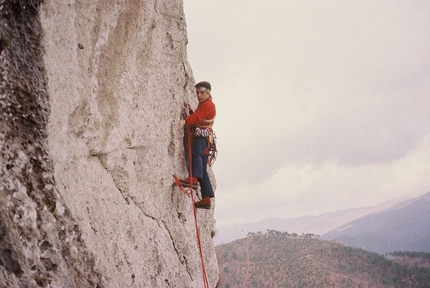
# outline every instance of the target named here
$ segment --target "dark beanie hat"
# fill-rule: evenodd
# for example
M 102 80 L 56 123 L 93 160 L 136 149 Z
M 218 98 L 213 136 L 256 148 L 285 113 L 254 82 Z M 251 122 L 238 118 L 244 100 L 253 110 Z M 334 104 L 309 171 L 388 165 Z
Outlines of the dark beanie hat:
M 198 83 L 195 86 L 195 88 L 202 87 L 206 88 L 210 90 L 211 90 L 211 84 L 208 82 L 206 81 L 202 81 Z

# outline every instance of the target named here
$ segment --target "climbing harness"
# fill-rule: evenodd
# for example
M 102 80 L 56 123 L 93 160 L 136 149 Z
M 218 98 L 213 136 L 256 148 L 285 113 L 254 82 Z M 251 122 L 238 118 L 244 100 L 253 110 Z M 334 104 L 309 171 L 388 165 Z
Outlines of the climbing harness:
M 190 129 L 192 129 L 188 126 L 187 132 L 188 146 L 189 165 L 190 175 L 189 174 L 190 183 L 190 191 L 187 191 L 181 184 L 179 178 L 175 175 L 172 176 L 175 178 L 175 183 L 180 189 L 183 192 L 189 197 L 191 197 L 191 202 L 193 209 L 194 218 L 195 222 L 196 232 L 198 243 L 201 261 L 204 286 L 205 288 L 209 288 L 206 271 L 205 268 L 201 242 L 200 233 L 198 225 L 196 208 L 194 204 L 194 195 L 193 190 L 191 187 L 193 187 L 192 178 L 193 180 L 192 171 L 192 163 L 191 140 L 191 136 Z

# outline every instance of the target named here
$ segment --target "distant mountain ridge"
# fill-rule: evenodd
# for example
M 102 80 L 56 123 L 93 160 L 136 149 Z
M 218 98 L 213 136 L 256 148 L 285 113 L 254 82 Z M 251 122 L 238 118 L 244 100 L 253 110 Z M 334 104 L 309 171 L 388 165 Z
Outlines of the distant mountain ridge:
M 260 233 L 222 245 L 216 246 L 216 250 L 220 273 L 220 280 L 217 287 L 221 288 L 238 287 L 349 287 L 377 288 L 406 287 L 426 288 L 430 282 L 430 254 L 424 253 L 397 253 L 390 255 L 389 259 L 381 255 L 354 248 L 348 247 L 341 244 L 326 240 L 288 236 L 274 232 Z
M 397 251 L 403 251 L 430 252 L 430 192 L 411 200 L 404 201 L 385 210 L 370 214 L 355 220 L 330 231 L 322 236 L 323 239 L 334 240 L 349 246 L 355 247 L 382 254 Z
M 381 211 L 383 211 L 400 203 L 402 203 L 411 199 L 411 197 L 400 197 L 382 203 L 376 206 L 368 207 L 356 208 L 325 213 L 317 216 L 303 216 L 291 219 L 277 218 L 270 218 L 254 223 L 247 223 L 238 225 L 226 226 L 217 226 L 217 233 L 214 239 L 215 245 L 226 243 L 242 238 L 246 237 L 249 232 L 253 232 L 255 233 L 259 231 L 264 232 L 267 230 L 274 230 L 299 233 L 312 233 L 318 235 L 322 235 L 338 227 L 367 215 Z

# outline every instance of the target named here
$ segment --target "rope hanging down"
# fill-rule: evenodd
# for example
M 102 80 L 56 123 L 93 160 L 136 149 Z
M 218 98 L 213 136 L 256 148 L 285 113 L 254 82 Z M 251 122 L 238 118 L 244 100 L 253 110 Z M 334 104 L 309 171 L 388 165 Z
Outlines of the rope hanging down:
M 192 178 L 193 180 L 192 169 L 192 160 L 191 139 L 190 126 L 188 126 L 187 133 L 188 147 L 189 167 L 190 173 L 189 177 L 190 181 L 190 187 L 191 192 L 188 192 L 180 183 L 179 178 L 175 175 L 172 176 L 175 178 L 175 183 L 180 189 L 183 193 L 184 192 L 189 198 L 191 194 L 191 203 L 193 210 L 194 218 L 195 222 L 196 232 L 198 243 L 200 256 L 201 260 L 203 280 L 205 288 L 209 288 L 206 271 L 205 268 L 203 255 L 200 235 L 197 218 L 197 214 L 195 205 L 194 204 L 194 195 L 193 190 L 191 187 L 193 187 Z

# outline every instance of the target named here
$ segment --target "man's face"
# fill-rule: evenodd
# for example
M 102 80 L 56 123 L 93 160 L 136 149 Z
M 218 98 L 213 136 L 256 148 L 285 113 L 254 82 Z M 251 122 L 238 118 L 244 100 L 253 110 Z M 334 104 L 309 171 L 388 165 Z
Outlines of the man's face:
M 210 93 L 211 92 L 207 91 L 196 90 L 196 94 L 199 101 L 201 103 L 205 101 L 209 98 L 210 94 Z

